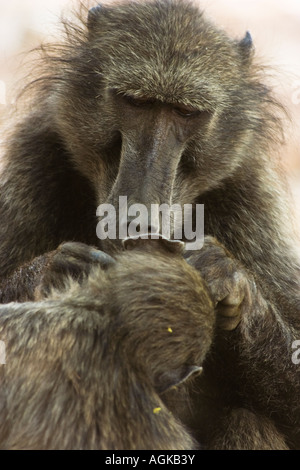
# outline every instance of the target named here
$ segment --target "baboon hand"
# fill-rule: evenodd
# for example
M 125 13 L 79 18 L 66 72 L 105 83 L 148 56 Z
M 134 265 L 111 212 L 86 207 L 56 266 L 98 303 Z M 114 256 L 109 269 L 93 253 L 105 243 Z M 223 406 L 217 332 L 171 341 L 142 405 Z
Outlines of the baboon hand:
M 201 250 L 193 252 L 187 252 L 185 256 L 188 263 L 194 266 L 201 274 L 208 285 L 209 291 L 215 305 L 217 316 L 217 326 L 224 330 L 232 330 L 236 328 L 240 322 L 242 315 L 247 313 L 252 303 L 251 298 L 251 293 L 250 278 L 246 271 L 240 263 L 232 257 L 230 253 L 213 237 L 207 236 L 204 241 L 204 245 Z
M 67 275 L 80 282 L 84 277 L 88 275 L 92 267 L 99 264 L 103 269 L 107 269 L 111 265 L 115 263 L 114 259 L 110 256 L 103 252 L 85 244 L 77 242 L 67 242 L 62 244 L 54 251 L 49 253 L 47 262 L 42 273 L 40 282 L 36 290 L 36 297 L 41 298 L 48 294 L 51 287 L 58 288 L 63 287 L 65 279 Z

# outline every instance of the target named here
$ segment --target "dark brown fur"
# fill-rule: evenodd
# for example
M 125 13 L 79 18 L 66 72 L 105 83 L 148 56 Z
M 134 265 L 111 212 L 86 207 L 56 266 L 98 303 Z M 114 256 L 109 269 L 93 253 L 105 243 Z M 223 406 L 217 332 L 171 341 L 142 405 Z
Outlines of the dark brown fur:
M 283 437 L 278 431 L 271 420 L 245 409 L 235 409 L 230 411 L 224 416 L 220 418 L 216 435 L 212 437 L 210 449 L 215 450 L 289 450 Z
M 205 203 L 205 233 L 208 237 L 203 248 L 190 259 L 206 280 L 218 309 L 239 311 L 242 323 L 233 331 L 218 333 L 197 390 L 193 394 L 193 413 L 181 418 L 190 424 L 201 443 L 208 446 L 226 409 L 243 408 L 272 421 L 291 448 L 300 448 L 300 368 L 291 361 L 292 341 L 300 337 L 299 261 L 294 251 L 295 241 L 285 183 L 271 144 L 279 145 L 282 124 L 276 114 L 280 107 L 262 80 L 262 72 L 255 64 L 250 39 L 234 40 L 208 22 L 199 11 L 188 2 L 166 0 L 95 9 L 89 16 L 89 27 L 75 28 L 68 26 L 67 42 L 56 47 L 49 47 L 41 75 L 31 88 L 35 93 L 23 116 L 15 125 L 8 140 L 0 191 L 1 242 L 0 261 L 3 279 L 2 300 L 7 301 L 22 298 L 23 288 L 28 293 L 37 283 L 30 273 L 35 272 L 34 258 L 47 253 L 64 241 L 82 242 L 88 245 L 97 245 L 95 211 L 98 204 L 105 202 L 116 204 L 119 195 L 127 195 L 130 203 Z M 119 252 L 121 245 L 117 243 L 101 243 L 101 248 L 111 253 Z M 190 118 L 185 113 L 190 109 L 200 112 Z M 231 263 L 219 243 L 223 244 L 230 255 Z M 24 287 L 28 275 L 30 288 Z M 228 438 L 226 447 L 232 447 Z
M 138 253 L 121 255 L 108 272 L 96 267 L 81 287 L 75 282 L 68 282 L 64 292 L 53 292 L 46 300 L 21 304 L 15 303 L 0 306 L 0 337 L 6 344 L 6 364 L 1 366 L 0 413 L 0 449 L 150 449 L 174 450 L 194 449 L 198 446 L 186 429 L 167 409 L 160 396 L 165 391 L 185 380 L 201 366 L 212 341 L 215 319 L 214 309 L 206 287 L 199 274 L 180 257 L 173 257 L 160 251 L 151 254 Z
M 109 449 L 113 450 L 132 449 L 181 450 L 200 448 L 188 429 L 181 424 L 177 416 L 183 413 L 185 418 L 192 404 L 190 395 L 196 383 L 194 376 L 203 364 L 213 338 L 216 317 L 206 285 L 197 272 L 180 257 L 155 248 L 155 244 L 134 253 L 124 253 L 105 271 L 99 267 L 94 268 L 81 285 L 65 278 L 59 291 L 53 291 L 45 300 L 20 304 L 13 303 L 0 307 L 0 335 L 6 346 L 6 364 L 1 366 L 0 417 L 0 449 Z M 232 409 L 218 415 L 219 421 L 210 437 L 210 449 L 287 449 L 283 438 L 268 419 L 244 409 Z

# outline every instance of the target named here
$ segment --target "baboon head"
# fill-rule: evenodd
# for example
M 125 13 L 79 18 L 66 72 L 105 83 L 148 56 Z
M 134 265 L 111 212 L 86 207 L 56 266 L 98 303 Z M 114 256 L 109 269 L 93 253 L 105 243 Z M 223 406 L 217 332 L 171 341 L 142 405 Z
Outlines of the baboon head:
M 110 203 L 118 209 L 118 196 L 127 196 L 129 205 L 140 203 L 148 207 L 152 204 L 192 203 L 204 192 L 219 185 L 221 180 L 231 175 L 239 166 L 247 151 L 265 138 L 266 130 L 262 133 L 261 117 L 268 91 L 261 86 L 251 66 L 252 40 L 248 32 L 243 40 L 233 40 L 206 20 L 198 9 L 190 3 L 177 0 L 152 0 L 142 3 L 131 2 L 115 6 L 98 6 L 89 10 L 85 35 L 80 40 L 80 47 L 71 47 L 67 50 L 61 78 L 54 92 L 55 118 L 76 166 L 91 182 L 97 194 L 98 203 Z M 149 219 L 149 231 L 160 231 L 160 227 L 153 227 Z M 128 219 L 120 221 L 127 227 Z
M 172 253 L 157 240 L 148 240 L 144 243 L 140 241 L 134 245 L 130 254 L 127 251 L 118 255 L 115 263 L 107 272 L 113 291 L 108 292 L 111 312 L 118 312 L 118 324 L 114 333 L 116 342 L 121 350 L 124 363 L 134 363 L 136 373 L 148 378 L 159 394 L 184 381 L 191 376 L 201 372 L 201 367 L 212 343 L 216 320 L 216 314 L 205 282 L 199 273 L 185 261 L 181 255 Z

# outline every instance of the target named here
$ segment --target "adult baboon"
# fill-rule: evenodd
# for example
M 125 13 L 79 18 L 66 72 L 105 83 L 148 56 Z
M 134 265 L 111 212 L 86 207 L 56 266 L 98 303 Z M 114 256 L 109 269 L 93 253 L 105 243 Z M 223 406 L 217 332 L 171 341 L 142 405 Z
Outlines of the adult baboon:
M 108 202 L 116 206 L 120 195 L 128 197 L 128 205 L 137 202 L 148 206 L 152 203 L 205 204 L 205 235 L 204 247 L 189 258 L 206 280 L 218 309 L 229 315 L 237 311 L 241 312 L 241 323 L 235 330 L 219 334 L 209 358 L 207 372 L 201 379 L 189 422 L 201 442 L 207 444 L 219 418 L 228 407 L 246 408 L 272 420 L 285 437 L 290 448 L 300 448 L 299 369 L 291 361 L 291 343 L 300 336 L 299 313 L 300 309 L 299 264 L 294 249 L 294 238 L 284 180 L 274 156 L 274 147 L 280 139 L 282 125 L 276 113 L 280 107 L 261 79 L 261 70 L 255 65 L 251 38 L 249 34 L 239 41 L 230 38 L 206 20 L 201 12 L 189 2 L 174 0 L 153 1 L 92 8 L 81 29 L 67 25 L 67 42 L 56 47 L 49 47 L 45 60 L 45 68 L 32 86 L 34 97 L 15 125 L 8 140 L 1 179 L 0 204 L 0 261 L 2 276 L 2 302 L 27 298 L 43 272 L 35 269 L 37 255 L 45 257 L 63 241 L 83 242 L 87 245 L 97 245 L 95 211 L 98 204 Z M 111 255 L 121 249 L 121 241 L 103 241 L 100 247 Z M 88 272 L 90 247 L 86 246 L 86 254 L 77 256 L 75 247 L 76 269 L 82 265 Z M 69 254 L 61 269 L 72 272 L 73 266 L 67 269 Z M 160 230 L 149 221 L 149 230 Z M 129 220 L 120 220 L 126 227 Z M 50 264 L 45 261 L 45 272 Z

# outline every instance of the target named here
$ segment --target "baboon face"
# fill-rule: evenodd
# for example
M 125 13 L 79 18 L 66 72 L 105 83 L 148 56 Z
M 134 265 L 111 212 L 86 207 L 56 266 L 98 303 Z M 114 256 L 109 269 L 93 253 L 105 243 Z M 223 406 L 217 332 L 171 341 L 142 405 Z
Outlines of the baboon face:
M 215 186 L 239 165 L 245 147 L 251 139 L 246 93 L 251 93 L 246 87 L 252 38 L 248 35 L 240 42 L 235 42 L 209 24 L 198 10 L 189 4 L 176 1 L 158 1 L 142 4 L 131 3 L 116 7 L 97 7 L 90 10 L 87 24 L 88 30 L 86 42 L 73 66 L 65 69 L 70 80 L 62 80 L 59 98 L 57 118 L 75 159 L 75 164 L 91 181 L 97 194 L 99 203 L 110 202 L 116 207 L 120 195 L 128 197 L 129 204 L 191 203 L 203 192 Z

